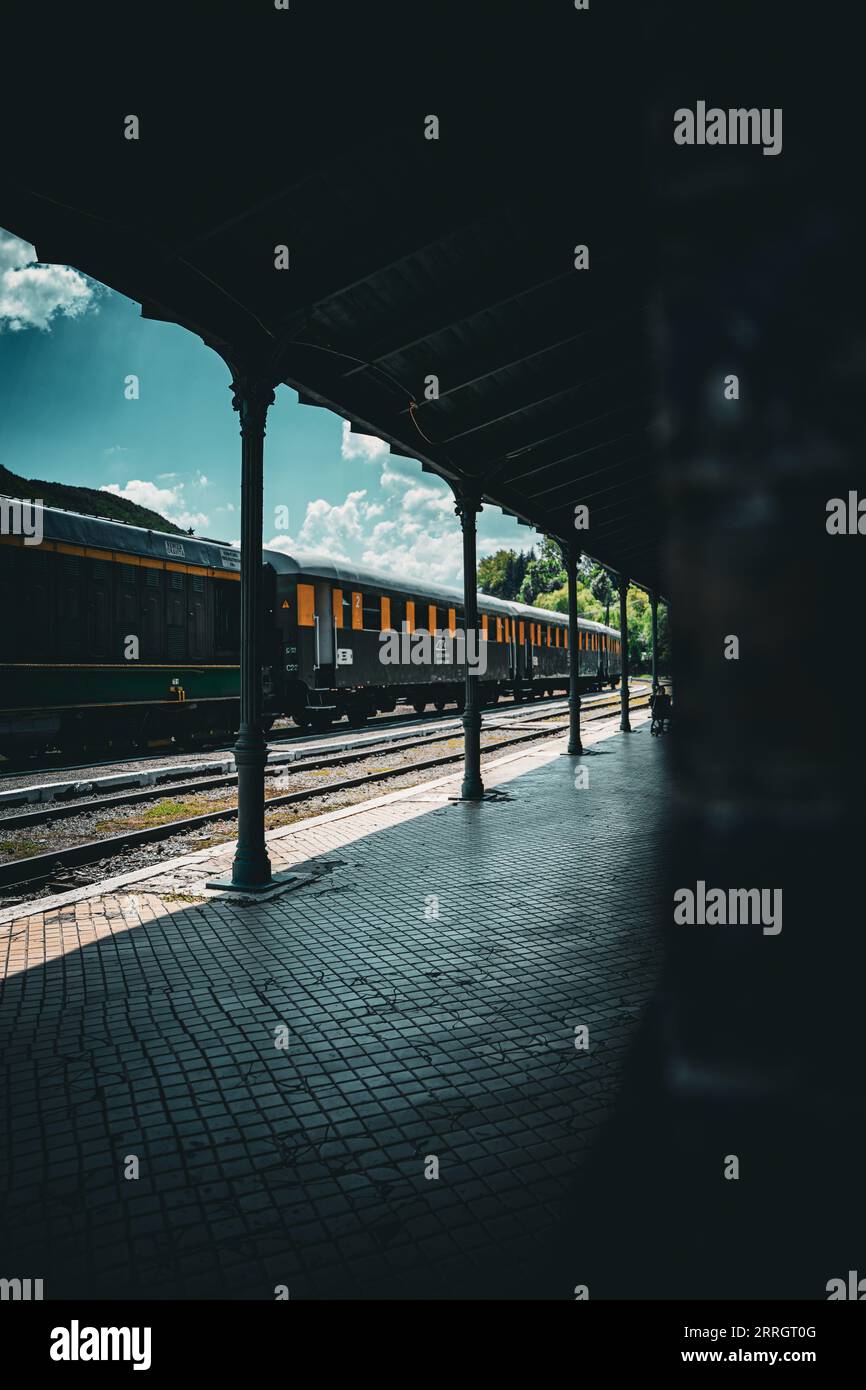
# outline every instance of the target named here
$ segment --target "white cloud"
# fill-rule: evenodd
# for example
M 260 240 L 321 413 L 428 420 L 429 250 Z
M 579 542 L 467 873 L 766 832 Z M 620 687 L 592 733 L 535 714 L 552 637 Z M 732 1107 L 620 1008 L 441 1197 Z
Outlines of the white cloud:
M 101 287 L 77 271 L 65 266 L 37 264 L 35 248 L 16 237 L 0 232 L 0 332 L 5 328 L 15 332 L 31 327 L 47 331 L 56 316 L 79 317 L 95 304 L 97 298 L 103 291 Z
M 418 527 L 408 538 L 404 528 L 398 539 L 385 546 L 372 545 L 363 552 L 363 564 L 409 581 L 417 580 L 420 585 L 426 580 L 437 583 L 456 585 L 462 575 L 462 540 L 460 532 L 433 534 Z
M 450 491 L 414 477 L 395 472 L 385 465 L 380 478 L 381 500 L 370 500 L 367 488 L 350 491 L 342 503 L 333 504 L 320 497 L 309 502 L 297 536 L 278 533 L 266 546 L 291 554 L 307 551 L 323 553 L 335 560 L 364 565 L 409 580 L 457 583 L 462 575 L 462 545 L 460 527 L 454 514 Z
M 365 501 L 366 489 L 349 492 L 343 503 L 334 505 L 320 498 L 308 503 L 305 517 L 298 536 L 298 547 L 303 550 L 322 551 L 334 559 L 347 561 L 350 557 L 350 550 L 363 541 L 366 506 Z
M 380 477 L 380 486 L 388 493 L 394 494 L 404 489 L 408 489 L 416 485 L 417 481 L 414 476 L 410 476 L 394 469 L 392 465 L 392 460 L 388 459 L 384 465 Z
M 370 435 L 352 434 L 349 422 L 344 420 L 342 427 L 341 454 L 344 459 L 349 460 L 360 458 L 372 461 L 389 453 L 389 445 L 377 437 Z
M 281 531 L 266 545 L 292 555 L 309 550 L 325 554 L 336 560 L 356 564 L 416 583 L 422 593 L 425 582 L 436 582 L 459 588 L 462 583 L 462 534 L 451 491 L 443 481 L 421 472 L 418 465 L 389 456 L 381 464 L 378 492 L 373 483 L 367 488 L 349 491 L 342 502 L 334 504 L 320 497 L 308 503 L 301 527 L 291 536 Z M 532 538 L 478 538 L 478 556 L 503 548 L 528 548 Z
M 454 504 L 450 490 L 440 490 L 422 485 L 416 485 L 408 488 L 404 494 L 402 501 L 402 511 L 410 513 L 423 513 L 429 516 L 439 514 L 443 516 L 454 514 Z
M 183 494 L 183 484 L 179 484 L 176 488 L 160 488 L 153 482 L 142 480 L 130 480 L 123 486 L 116 483 L 105 485 L 100 489 L 160 513 L 175 524 L 186 529 L 200 530 L 209 525 L 209 517 L 203 513 L 190 511 Z
M 303 549 L 292 537 L 285 533 L 280 533 L 268 541 L 264 541 L 264 548 L 266 549 L 279 551 L 289 555 L 295 555 L 299 550 Z

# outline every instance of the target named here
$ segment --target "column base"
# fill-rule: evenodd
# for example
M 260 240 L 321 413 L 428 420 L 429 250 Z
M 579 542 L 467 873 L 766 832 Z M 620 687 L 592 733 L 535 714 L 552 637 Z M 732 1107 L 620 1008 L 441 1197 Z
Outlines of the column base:
M 207 881 L 205 885 L 207 889 L 227 892 L 232 894 L 258 896 L 273 894 L 296 882 L 300 877 L 296 872 L 286 871 L 274 875 L 266 882 L 249 884 L 236 882 L 232 879 L 226 879 Z
M 480 794 L 465 795 L 462 791 L 459 795 L 448 796 L 447 800 L 452 803 L 479 804 L 486 802 L 499 802 L 514 799 L 507 794 L 503 794 L 496 789 L 490 791 L 482 789 Z

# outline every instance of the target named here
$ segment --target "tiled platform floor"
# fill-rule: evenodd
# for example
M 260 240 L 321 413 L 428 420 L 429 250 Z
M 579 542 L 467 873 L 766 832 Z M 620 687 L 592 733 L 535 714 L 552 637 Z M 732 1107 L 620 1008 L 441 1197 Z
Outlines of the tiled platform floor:
M 229 864 L 230 851 L 208 852 L 0 925 L 0 948 L 7 972 L 0 1014 L 4 1055 L 4 1266 L 0 1275 L 44 1278 L 45 1296 L 273 1298 L 277 1284 L 298 1296 L 545 1296 L 561 1198 L 611 1108 L 623 1057 L 655 980 L 658 958 L 653 907 L 661 876 L 658 836 L 666 798 L 666 746 L 637 715 L 635 734 L 607 737 L 582 759 L 590 786 L 575 788 L 575 762 L 554 739 L 535 752 L 508 754 L 485 778 L 503 797 L 480 806 L 450 802 L 459 778 L 317 819 L 269 837 L 274 868 L 302 865 L 303 885 L 268 902 L 240 903 L 204 896 L 203 881 Z M 575 1049 L 576 1025 L 589 1026 L 589 1051 Z

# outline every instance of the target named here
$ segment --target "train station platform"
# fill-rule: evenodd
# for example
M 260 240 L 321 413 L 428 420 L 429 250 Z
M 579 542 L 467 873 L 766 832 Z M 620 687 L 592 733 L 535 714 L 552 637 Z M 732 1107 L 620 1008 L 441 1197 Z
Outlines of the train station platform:
M 612 1111 L 624 1060 L 658 976 L 657 901 L 663 873 L 659 841 L 667 797 L 667 740 L 651 738 L 645 715 L 636 711 L 631 736 L 605 730 L 578 760 L 563 756 L 564 738 L 508 754 L 484 769 L 490 798 L 481 805 L 455 802 L 458 774 L 270 833 L 274 870 L 297 869 L 295 884 L 267 901 L 238 901 L 208 892 L 204 884 L 230 866 L 232 845 L 124 876 L 0 918 L 4 979 L 1 1016 L 5 1066 L 4 1275 L 44 1279 L 44 1297 L 570 1297 L 582 1274 L 580 1252 L 553 1262 L 563 1200 Z

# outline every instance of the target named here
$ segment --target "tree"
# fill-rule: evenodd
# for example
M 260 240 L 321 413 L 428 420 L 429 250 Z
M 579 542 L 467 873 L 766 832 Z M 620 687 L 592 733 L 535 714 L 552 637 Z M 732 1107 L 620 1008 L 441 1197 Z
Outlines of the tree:
M 529 556 L 512 550 L 500 549 L 493 554 L 482 558 L 477 566 L 478 588 L 484 593 L 504 599 L 517 599 L 525 574 Z
M 512 552 L 501 549 L 491 555 L 485 556 L 478 562 L 477 575 L 478 588 L 483 592 L 492 596 L 505 597 L 504 590 L 506 583 L 507 563 Z
M 590 590 L 600 604 L 605 616 L 601 619 L 606 625 L 610 625 L 610 612 L 615 590 L 609 571 L 602 566 L 595 564 L 590 564 L 588 579 Z
M 649 599 L 644 590 L 630 586 L 628 593 L 627 606 L 627 623 L 630 672 L 634 674 L 649 671 L 651 662 L 651 612 Z
M 519 594 L 520 601 L 529 604 L 535 604 L 540 595 L 549 594 L 560 588 L 566 580 L 566 575 L 559 546 L 548 537 L 543 537 L 538 554 L 533 550 L 530 555 Z
M 600 605 L 579 577 L 576 588 L 577 610 L 579 615 L 589 620 L 598 622 L 603 621 L 603 613 Z M 568 593 L 567 584 L 550 593 L 540 595 L 536 601 L 536 606 L 561 613 L 568 613 Z

